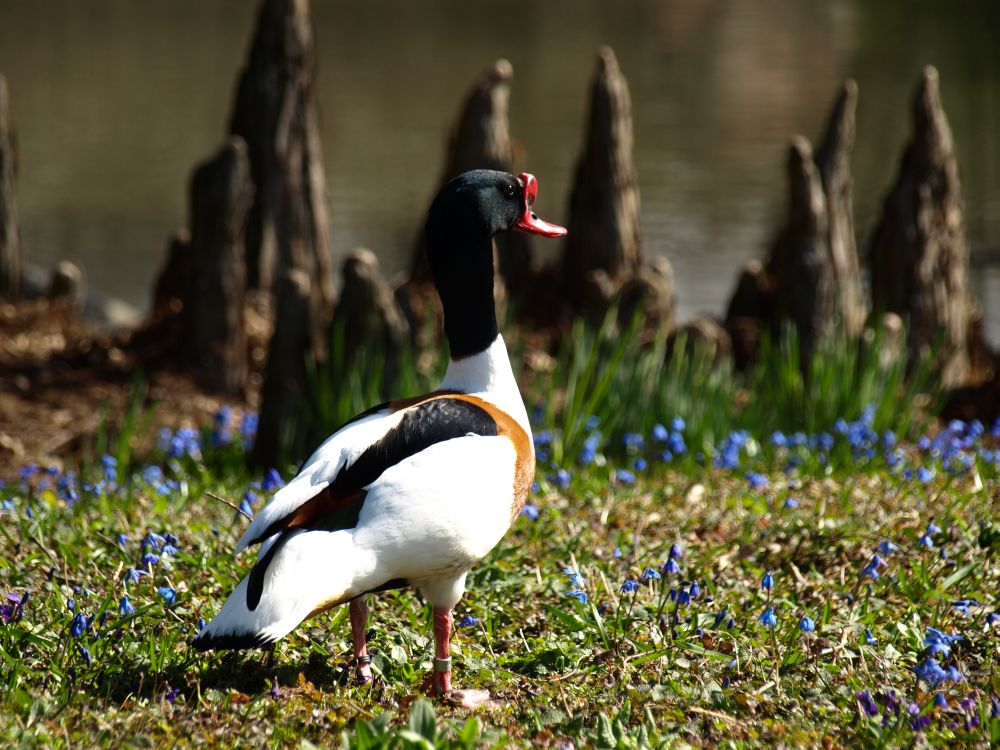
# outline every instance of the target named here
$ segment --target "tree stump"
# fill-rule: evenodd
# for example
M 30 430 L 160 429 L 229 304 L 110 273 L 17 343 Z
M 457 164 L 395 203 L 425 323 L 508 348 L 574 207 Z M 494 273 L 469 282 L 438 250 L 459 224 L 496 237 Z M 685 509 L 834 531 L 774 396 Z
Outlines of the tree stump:
M 312 298 L 310 278 L 303 270 L 291 268 L 285 271 L 277 286 L 277 308 L 275 320 L 275 331 L 270 344 L 262 393 L 258 432 L 250 459 L 253 466 L 264 468 L 275 466 L 279 462 L 283 448 L 290 448 L 297 453 L 302 446 L 287 446 L 283 444 L 298 410 L 303 405 L 308 387 L 307 363 L 313 341 Z
M 247 343 L 243 320 L 246 286 L 244 231 L 254 193 L 246 144 L 239 137 L 233 137 L 219 153 L 198 167 L 192 177 L 190 189 L 190 214 L 191 230 L 189 255 L 190 277 L 187 297 L 183 300 L 181 344 L 189 359 L 199 370 L 199 378 L 208 388 L 232 395 L 241 395 L 246 384 L 247 372 Z
M 969 366 L 967 339 L 970 304 L 968 288 L 968 255 L 958 173 L 958 164 L 948 123 L 940 99 L 938 72 L 931 66 L 924 70 L 913 101 L 913 136 L 902 157 L 896 183 L 884 201 L 882 216 L 870 243 L 871 280 L 873 303 L 877 311 L 898 313 L 908 324 L 908 347 L 911 364 L 938 351 L 941 382 L 946 386 L 960 385 L 968 376 Z
M 662 326 L 672 330 L 675 324 L 676 310 L 675 282 L 672 267 L 666 258 L 659 257 L 647 264 L 641 265 L 633 276 L 627 279 L 618 291 L 618 305 L 619 324 L 622 328 L 629 325 L 635 315 L 640 315 L 649 333 Z
M 6 78 L 0 75 L 0 299 L 15 299 L 19 297 L 23 270 L 23 260 L 20 240 L 19 223 L 15 197 L 16 159 L 9 123 L 9 94 Z
M 350 252 L 343 264 L 343 285 L 331 328 L 340 331 L 344 337 L 344 355 L 347 359 L 360 346 L 369 347 L 391 360 L 409 341 L 409 326 L 397 302 L 391 287 L 381 274 L 377 257 L 372 251 L 361 248 Z M 395 368 L 387 364 L 387 369 L 392 372 Z
M 460 174 L 473 169 L 491 169 L 514 173 L 514 150 L 509 127 L 509 99 L 513 68 L 507 60 L 499 59 L 476 78 L 463 103 L 449 137 L 445 166 L 439 187 Z M 508 289 L 515 294 L 523 294 L 533 269 L 533 254 L 530 236 L 522 233 L 507 232 L 495 237 L 500 275 Z M 424 235 L 421 231 L 415 247 L 410 276 L 422 283 L 430 279 L 427 262 Z
M 825 134 L 814 158 L 819 174 L 826 202 L 828 243 L 834 282 L 837 312 L 846 334 L 851 337 L 859 335 L 867 317 L 867 308 L 854 229 L 852 198 L 852 178 L 850 162 L 855 140 L 855 116 L 859 89 L 855 81 L 848 79 L 841 88 L 830 116 Z
M 315 58 L 308 0 L 262 0 L 256 27 L 247 62 L 240 76 L 229 132 L 242 137 L 248 145 L 252 176 L 256 191 L 248 223 L 246 250 L 249 288 L 271 290 L 275 270 L 302 269 L 312 280 L 313 323 L 317 326 L 332 313 L 334 295 L 330 223 L 325 175 L 322 164 L 315 89 Z
M 772 249 L 767 271 L 773 277 L 772 334 L 780 336 L 780 327 L 785 320 L 793 321 L 798 334 L 801 369 L 805 370 L 817 343 L 836 321 L 837 305 L 832 258 L 830 254 L 827 206 L 818 171 L 814 163 L 809 142 L 803 137 L 796 137 L 790 146 L 787 165 L 790 190 L 788 220 Z
M 854 233 L 851 197 L 852 183 L 849 162 L 854 143 L 857 85 L 848 79 L 838 93 L 819 152 L 814 156 L 809 141 L 801 135 L 793 138 L 788 154 L 788 218 L 769 250 L 765 266 L 753 261 L 743 270 L 727 309 L 726 326 L 732 340 L 738 366 L 743 367 L 755 360 L 755 349 L 764 330 L 779 337 L 785 320 L 790 320 L 795 326 L 799 341 L 800 365 L 804 372 L 818 342 L 835 327 L 851 338 L 860 335 L 867 314 Z
M 591 87 L 588 123 L 583 150 L 577 162 L 569 205 L 568 233 L 561 262 L 567 296 L 572 306 L 579 311 L 589 294 L 587 278 L 595 271 L 603 271 L 617 287 L 637 272 L 642 262 L 639 214 L 640 203 L 636 169 L 633 160 L 633 132 L 630 97 L 627 82 L 620 70 L 613 51 L 605 46 L 598 54 L 596 71 Z

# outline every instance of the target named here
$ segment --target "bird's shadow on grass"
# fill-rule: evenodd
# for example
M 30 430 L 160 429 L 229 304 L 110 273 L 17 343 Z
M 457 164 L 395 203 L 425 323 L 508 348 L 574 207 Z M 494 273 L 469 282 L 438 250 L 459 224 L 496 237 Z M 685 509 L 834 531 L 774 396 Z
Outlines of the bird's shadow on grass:
M 195 653 L 181 661 L 159 670 L 151 670 L 148 665 L 138 665 L 134 667 L 100 674 L 94 681 L 90 693 L 103 698 L 110 703 L 121 704 L 129 700 L 173 701 L 182 695 L 190 702 L 199 694 L 211 690 L 237 693 L 252 697 L 267 694 L 275 686 L 296 686 L 303 679 L 321 690 L 336 689 L 347 684 L 354 669 L 315 654 L 300 661 L 282 659 L 278 664 L 274 655 L 266 651 L 225 652 L 217 656 L 205 656 Z

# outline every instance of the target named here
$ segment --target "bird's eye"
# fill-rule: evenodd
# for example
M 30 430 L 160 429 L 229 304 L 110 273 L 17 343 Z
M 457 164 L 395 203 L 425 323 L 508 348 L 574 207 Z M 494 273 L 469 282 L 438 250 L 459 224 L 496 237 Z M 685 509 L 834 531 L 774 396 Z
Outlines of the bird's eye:
M 502 189 L 506 197 L 513 197 L 516 189 L 514 185 L 510 184 L 505 184 Z

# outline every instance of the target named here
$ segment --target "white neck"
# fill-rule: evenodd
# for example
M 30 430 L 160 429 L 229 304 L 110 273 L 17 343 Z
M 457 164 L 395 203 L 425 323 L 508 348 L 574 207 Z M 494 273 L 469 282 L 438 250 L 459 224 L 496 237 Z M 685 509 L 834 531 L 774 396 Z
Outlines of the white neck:
M 477 354 L 457 360 L 450 360 L 446 373 L 440 388 L 446 390 L 454 390 L 480 397 L 494 404 L 515 418 L 530 437 L 531 433 L 526 410 L 512 370 L 506 346 L 501 335 L 497 335 L 491 345 L 485 350 Z

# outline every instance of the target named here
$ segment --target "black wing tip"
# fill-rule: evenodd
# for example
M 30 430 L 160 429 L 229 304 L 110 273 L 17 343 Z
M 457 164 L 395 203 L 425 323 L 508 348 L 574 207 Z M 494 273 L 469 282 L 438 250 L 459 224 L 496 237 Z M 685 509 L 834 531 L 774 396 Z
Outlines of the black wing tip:
M 203 652 L 213 650 L 239 650 L 260 648 L 274 642 L 273 638 L 257 632 L 246 631 L 238 633 L 229 633 L 214 635 L 203 633 L 195 637 L 190 645 L 197 650 Z

